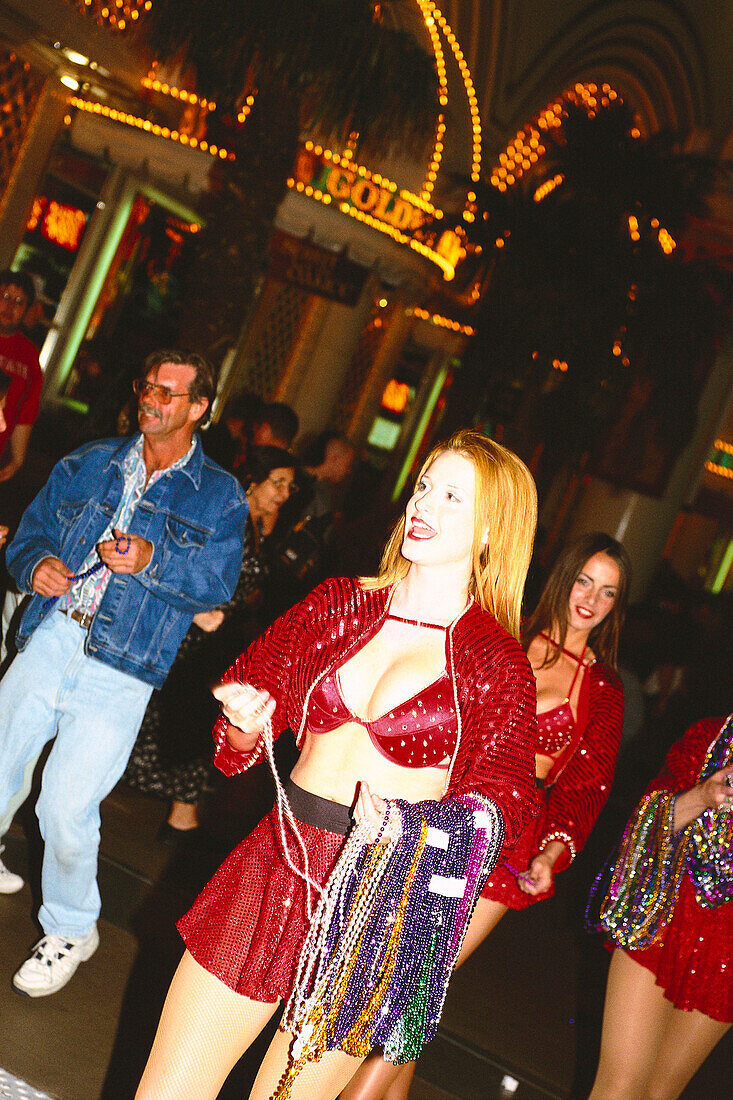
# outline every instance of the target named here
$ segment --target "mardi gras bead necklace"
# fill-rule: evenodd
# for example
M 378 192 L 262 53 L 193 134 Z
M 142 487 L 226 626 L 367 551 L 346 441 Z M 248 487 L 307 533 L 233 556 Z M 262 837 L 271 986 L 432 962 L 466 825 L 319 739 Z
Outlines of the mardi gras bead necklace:
M 698 902 L 705 908 L 714 908 L 733 899 L 733 816 L 724 806 L 715 811 L 708 809 L 688 826 L 689 836 L 686 867 L 694 886 Z M 733 714 L 723 724 L 719 734 L 708 750 L 700 774 L 699 783 L 733 762 Z
M 586 913 L 587 926 L 606 932 L 614 943 L 624 948 L 643 949 L 659 941 L 673 913 L 682 877 L 686 872 L 690 876 L 699 904 L 708 909 L 733 900 L 733 819 L 725 809 L 707 809 L 680 832 L 674 833 L 674 810 L 677 795 L 671 792 L 658 792 L 646 796 L 626 827 L 610 883 L 601 904 L 599 922 L 590 922 L 589 914 L 601 888 L 604 870 L 597 876 Z M 698 779 L 698 784 L 733 761 L 733 716 L 729 716 L 707 752 Z
M 100 560 L 83 572 L 75 575 L 67 575 L 66 580 L 72 582 L 82 581 L 96 573 L 105 566 L 104 561 Z M 123 556 L 128 555 L 131 545 L 131 536 L 127 534 L 123 534 L 115 538 L 115 551 Z M 53 596 L 46 599 L 42 605 L 44 610 L 53 604 L 59 597 Z M 120 546 L 125 539 L 127 544 L 124 550 Z

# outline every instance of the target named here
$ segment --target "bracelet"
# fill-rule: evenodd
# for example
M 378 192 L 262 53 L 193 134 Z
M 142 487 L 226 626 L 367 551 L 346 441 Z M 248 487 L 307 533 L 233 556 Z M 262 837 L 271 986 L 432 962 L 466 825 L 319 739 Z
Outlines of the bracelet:
M 545 836 L 542 840 L 542 851 L 550 841 L 559 840 L 568 847 L 570 855 L 570 861 L 574 860 L 577 854 L 577 849 L 571 836 L 567 833 L 561 830 L 557 830 Z
M 221 717 L 225 719 L 224 720 L 221 730 L 217 737 L 216 746 L 216 751 L 219 751 L 222 747 L 226 738 L 226 731 L 229 724 L 228 720 L 222 715 Z

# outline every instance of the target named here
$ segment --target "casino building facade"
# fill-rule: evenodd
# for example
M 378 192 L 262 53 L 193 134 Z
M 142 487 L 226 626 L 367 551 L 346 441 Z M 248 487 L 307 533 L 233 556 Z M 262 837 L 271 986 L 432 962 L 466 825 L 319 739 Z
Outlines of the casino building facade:
M 632 105 L 642 135 L 670 128 L 690 135 L 690 147 L 724 159 L 732 153 L 729 58 L 733 28 L 696 0 L 593 3 L 577 0 L 532 13 L 521 0 L 454 0 L 441 6 L 430 0 L 409 0 L 400 17 L 435 58 L 441 93 L 434 134 L 422 161 L 396 155 L 379 163 L 363 163 L 352 147 L 330 148 L 304 133 L 278 212 L 266 274 L 239 331 L 209 350 L 221 364 L 220 404 L 243 387 L 295 407 L 305 433 L 338 426 L 357 444 L 396 500 L 438 427 L 474 328 L 485 271 L 472 282 L 461 277 L 461 264 L 477 250 L 471 233 L 476 211 L 474 184 L 483 177 L 500 191 L 541 170 L 544 133 L 558 123 L 568 98 L 596 111 L 619 95 Z M 149 349 L 175 340 L 185 270 L 203 222 L 201 201 L 213 166 L 235 155 L 211 139 L 214 104 L 147 54 L 138 32 L 154 0 L 0 0 L 0 80 L 4 102 L 0 154 L 0 263 L 32 271 L 43 296 L 45 405 L 66 423 L 80 424 L 100 405 L 124 405 L 130 373 Z M 625 540 L 634 559 L 640 595 L 663 553 L 684 576 L 714 589 L 733 585 L 733 392 L 730 340 L 723 342 L 701 390 L 694 440 L 676 459 L 665 483 L 653 495 L 601 477 L 586 477 L 564 534 L 601 526 Z M 721 188 L 713 218 L 698 228 L 700 250 L 733 251 L 733 206 Z M 241 105 L 244 126 L 251 102 Z

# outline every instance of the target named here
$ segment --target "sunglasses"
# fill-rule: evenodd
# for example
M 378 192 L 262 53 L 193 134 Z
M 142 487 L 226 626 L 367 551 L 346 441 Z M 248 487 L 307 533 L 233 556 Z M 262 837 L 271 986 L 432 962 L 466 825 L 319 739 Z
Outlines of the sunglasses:
M 173 393 L 167 387 L 144 380 L 138 379 L 133 381 L 133 391 L 139 397 L 145 397 L 151 395 L 163 406 L 168 406 L 174 397 L 188 397 L 190 400 L 190 395 L 187 391 L 183 393 Z
M 17 307 L 26 307 L 28 300 L 25 295 L 17 296 L 7 291 L 0 294 L 0 299 L 5 302 L 8 302 Z

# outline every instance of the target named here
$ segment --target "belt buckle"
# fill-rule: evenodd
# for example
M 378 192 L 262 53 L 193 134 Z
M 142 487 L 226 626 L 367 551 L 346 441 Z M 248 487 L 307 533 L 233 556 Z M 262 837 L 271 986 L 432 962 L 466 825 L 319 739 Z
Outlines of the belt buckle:
M 93 616 L 78 609 L 74 609 L 70 611 L 70 617 L 79 624 L 82 628 L 87 630 L 90 628 L 93 618 Z

